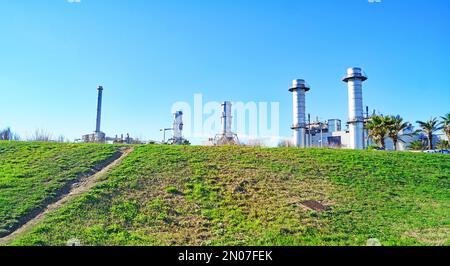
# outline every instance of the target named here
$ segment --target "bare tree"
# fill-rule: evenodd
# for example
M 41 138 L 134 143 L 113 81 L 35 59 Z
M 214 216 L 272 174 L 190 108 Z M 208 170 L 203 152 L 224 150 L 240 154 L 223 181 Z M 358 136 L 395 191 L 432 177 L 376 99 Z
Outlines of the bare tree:
M 51 141 L 52 135 L 47 130 L 41 129 L 36 129 L 33 136 L 28 140 L 32 141 L 47 142 Z
M 262 147 L 266 146 L 265 143 L 265 141 L 261 139 L 251 139 L 247 142 L 246 146 L 255 147 Z
M 56 142 L 58 142 L 62 143 L 67 142 L 67 140 L 64 135 L 59 135 L 57 139 L 56 138 Z
M 282 140 L 278 143 L 278 147 L 294 147 L 294 145 L 292 141 L 293 140 L 288 139 L 284 139 Z
M 20 136 L 12 131 L 9 127 L 0 131 L 0 140 L 15 141 L 16 141 L 20 140 Z

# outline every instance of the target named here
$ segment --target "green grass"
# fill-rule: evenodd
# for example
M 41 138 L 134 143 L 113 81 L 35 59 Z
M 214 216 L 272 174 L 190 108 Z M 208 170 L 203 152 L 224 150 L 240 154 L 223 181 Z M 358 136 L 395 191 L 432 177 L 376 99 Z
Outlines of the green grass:
M 56 198 L 59 193 L 69 189 L 71 184 L 82 176 L 91 173 L 93 169 L 117 154 L 119 147 L 104 145 L 78 144 L 37 143 L 15 142 L 0 142 L 0 236 L 9 233 Z
M 262 148 L 216 147 L 139 146 L 93 190 L 53 213 L 33 230 L 15 241 L 12 245 L 64 245 L 69 239 L 77 238 L 85 245 L 365 245 L 368 238 L 377 238 L 385 245 L 450 245 L 450 157 L 446 155 L 318 149 L 302 150 L 290 148 L 268 149 Z M 303 200 L 318 200 L 331 208 L 327 211 L 321 212 L 307 211 L 299 205 Z

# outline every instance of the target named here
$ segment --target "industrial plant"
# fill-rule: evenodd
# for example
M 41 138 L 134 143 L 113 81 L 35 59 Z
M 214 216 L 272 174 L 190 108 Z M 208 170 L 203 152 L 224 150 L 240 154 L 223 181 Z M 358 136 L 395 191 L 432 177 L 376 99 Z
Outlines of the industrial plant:
M 300 148 L 311 147 L 333 147 L 355 149 L 364 149 L 368 147 L 369 143 L 368 135 L 364 128 L 364 124 L 369 119 L 368 112 L 364 117 L 363 109 L 362 82 L 368 79 L 360 67 L 354 67 L 348 69 L 343 81 L 347 83 L 348 91 L 348 113 L 349 117 L 347 122 L 348 128 L 342 131 L 342 121 L 338 119 L 330 119 L 325 122 L 317 121 L 311 122 L 310 116 L 306 122 L 306 92 L 310 91 L 310 86 L 302 79 L 297 79 L 293 81 L 293 85 L 289 90 L 293 96 L 293 117 L 294 123 L 292 127 L 293 133 L 293 145 Z
M 181 145 L 185 144 L 189 141 L 183 137 L 183 125 L 184 127 L 183 120 L 183 113 L 181 110 L 176 112 L 173 115 L 173 126 L 170 128 L 166 128 L 159 130 L 163 132 L 163 139 L 162 143 L 164 144 Z M 166 142 L 166 132 L 168 131 L 172 131 L 173 133 L 173 137 L 171 138 Z M 152 141 L 154 143 L 158 143 L 153 141 Z
M 312 122 L 310 113 L 307 116 L 307 105 L 306 96 L 312 87 L 303 79 L 294 79 L 288 90 L 292 94 L 293 104 L 292 145 L 299 148 L 318 147 L 328 147 L 360 150 L 365 149 L 374 144 L 369 135 L 366 125 L 375 114 L 375 110 L 371 115 L 367 106 L 364 113 L 363 100 L 363 84 L 368 78 L 361 68 L 357 67 L 347 68 L 346 75 L 341 79 L 347 85 L 348 103 L 348 121 L 344 124 L 341 119 L 333 118 L 322 122 L 317 118 Z M 160 143 L 174 145 L 183 145 L 190 142 L 183 137 L 183 111 L 179 110 L 174 113 L 172 127 L 160 129 L 163 135 L 163 141 L 144 141 L 130 137 L 129 133 L 108 137 L 101 129 L 103 86 L 98 87 L 96 124 L 94 133 L 84 135 L 78 141 L 89 143 L 107 143 L 130 144 Z M 209 138 L 205 145 L 221 146 L 226 145 L 240 145 L 238 134 L 232 131 L 232 104 L 229 100 L 221 103 L 221 131 L 213 137 Z M 406 137 L 397 146 L 397 150 L 406 150 L 409 143 L 420 138 L 412 135 L 412 129 L 405 129 L 403 133 Z M 385 138 L 386 149 L 394 149 L 394 145 L 390 138 Z M 166 141 L 166 131 L 172 132 L 172 136 Z
M 143 141 L 130 137 L 129 133 L 125 134 L 121 134 L 121 136 L 115 135 L 115 137 L 107 137 L 105 133 L 101 131 L 101 120 L 102 112 L 103 90 L 104 90 L 102 86 L 98 86 L 97 91 L 98 89 L 97 105 L 96 126 L 94 132 L 90 134 L 86 134 L 81 137 L 81 139 L 75 141 L 79 141 L 87 143 L 101 143 L 124 144 L 146 144 Z

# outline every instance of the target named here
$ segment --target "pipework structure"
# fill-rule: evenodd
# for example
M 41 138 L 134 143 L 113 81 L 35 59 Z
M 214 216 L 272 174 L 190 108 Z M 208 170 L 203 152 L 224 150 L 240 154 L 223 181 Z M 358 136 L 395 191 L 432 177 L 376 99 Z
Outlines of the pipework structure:
M 173 130 L 173 135 L 172 139 L 168 140 L 170 141 L 175 145 L 181 145 L 184 143 L 185 139 L 184 139 L 182 134 L 183 128 L 183 113 L 182 111 L 178 111 L 174 113 Z
M 362 87 L 362 83 L 368 79 L 366 75 L 363 72 L 361 68 L 357 67 L 353 67 L 348 69 L 347 68 L 347 73 L 343 80 L 347 84 L 348 88 L 348 107 L 349 119 L 348 119 L 350 139 L 350 149 L 365 149 L 364 132 L 364 125 L 363 102 Z
M 231 131 L 232 125 L 232 106 L 231 102 L 227 101 L 226 101 L 221 105 L 222 107 L 222 115 L 221 119 L 222 131 L 221 133 L 216 135 L 214 140 L 214 144 L 217 145 L 239 145 L 239 140 L 237 134 L 236 134 Z
M 307 147 L 306 138 L 306 92 L 310 91 L 310 86 L 302 79 L 297 79 L 293 81 L 292 87 L 288 89 L 293 95 L 293 124 L 291 128 L 293 131 L 293 142 L 295 147 L 303 148 Z

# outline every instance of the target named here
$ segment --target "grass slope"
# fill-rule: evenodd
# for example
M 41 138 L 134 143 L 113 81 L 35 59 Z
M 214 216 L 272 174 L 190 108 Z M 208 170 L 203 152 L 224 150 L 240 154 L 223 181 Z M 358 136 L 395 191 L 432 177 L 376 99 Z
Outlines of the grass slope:
M 450 245 L 450 157 L 443 155 L 319 149 L 302 150 L 290 148 L 271 149 L 234 147 L 204 147 L 140 146 L 131 154 L 94 189 L 51 215 L 32 231 L 16 240 L 12 245 L 64 245 L 69 239 L 77 238 L 85 245 L 365 245 L 368 238 L 379 238 L 383 245 Z M 331 207 L 327 212 L 307 211 L 299 205 L 304 200 L 317 200 Z
M 58 194 L 66 190 L 70 189 L 70 185 L 82 176 L 91 173 L 93 168 L 97 167 L 111 158 L 117 156 L 118 148 L 113 146 L 46 143 L 0 142 L 0 236 L 8 234 L 29 217 L 36 213 L 57 197 Z

